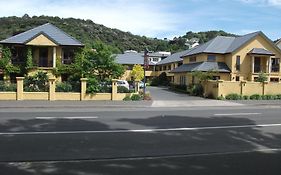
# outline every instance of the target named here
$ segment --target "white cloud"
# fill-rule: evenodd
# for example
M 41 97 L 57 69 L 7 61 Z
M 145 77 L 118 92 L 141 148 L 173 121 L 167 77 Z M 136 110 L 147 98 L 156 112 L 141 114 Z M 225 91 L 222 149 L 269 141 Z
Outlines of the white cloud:
M 281 0 L 238 0 L 244 3 L 253 4 L 259 5 L 272 6 L 276 7 L 281 8 Z

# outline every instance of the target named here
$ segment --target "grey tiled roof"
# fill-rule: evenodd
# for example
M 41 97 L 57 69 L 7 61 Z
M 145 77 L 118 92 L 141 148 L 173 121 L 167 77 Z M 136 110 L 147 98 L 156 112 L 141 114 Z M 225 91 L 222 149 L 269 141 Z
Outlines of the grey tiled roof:
M 157 65 L 161 65 L 170 63 L 182 61 L 183 59 L 182 60 L 181 56 L 186 54 L 191 50 L 186 50 L 184 51 L 178 52 L 171 55 L 157 63 Z
M 275 55 L 273 52 L 266 50 L 262 48 L 254 48 L 249 52 L 247 53 L 251 54 L 264 55 Z
M 200 71 L 205 72 L 214 70 L 222 73 L 229 73 L 230 71 L 229 67 L 224 63 L 222 62 L 195 62 L 197 63 L 184 64 L 178 67 L 171 71 L 171 73 L 178 73 L 189 72 Z
M 142 53 L 138 53 L 130 52 L 129 53 L 121 54 L 117 54 L 116 57 L 116 62 L 120 64 L 126 64 L 131 65 L 138 64 L 143 65 L 144 61 L 144 58 Z M 155 65 L 154 63 L 150 62 L 149 61 L 149 65 Z
M 45 36 L 58 45 L 73 46 L 83 46 L 83 44 L 74 38 L 64 32 L 60 29 L 53 25 L 49 23 L 45 23 L 47 24 L 42 25 L 27 31 L 11 37 L 4 40 L 0 41 L 0 43 L 5 44 L 25 44 L 41 34 L 45 35 Z
M 222 54 L 231 53 L 238 49 L 245 44 L 258 35 L 260 35 L 260 34 L 266 38 L 268 40 L 269 40 L 263 33 L 259 31 L 260 32 L 256 32 L 245 35 L 238 37 L 234 37 L 218 36 L 215 38 L 197 47 L 192 51 L 182 56 L 188 56 L 201 53 L 213 53 Z

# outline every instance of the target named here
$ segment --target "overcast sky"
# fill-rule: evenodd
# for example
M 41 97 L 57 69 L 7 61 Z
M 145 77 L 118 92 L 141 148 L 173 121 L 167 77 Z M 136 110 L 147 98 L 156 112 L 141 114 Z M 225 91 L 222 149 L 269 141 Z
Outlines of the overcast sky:
M 97 23 L 102 24 L 108 27 L 115 28 L 135 34 L 161 38 L 172 38 L 176 36 L 183 35 L 188 31 L 195 31 L 193 32 L 212 30 L 224 30 L 227 32 L 238 34 L 244 34 L 255 31 L 261 30 L 273 40 L 281 37 L 281 0 L 0 0 L 0 16 L 22 16 L 27 13 L 31 16 L 36 15 L 44 15 L 64 17 L 71 17 L 85 19 L 90 19 Z

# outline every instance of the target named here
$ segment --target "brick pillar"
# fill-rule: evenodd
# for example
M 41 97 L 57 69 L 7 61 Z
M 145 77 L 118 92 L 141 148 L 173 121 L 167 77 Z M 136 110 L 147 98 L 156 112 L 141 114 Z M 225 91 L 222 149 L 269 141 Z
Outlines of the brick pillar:
M 23 83 L 24 77 L 16 77 L 17 83 L 17 89 L 16 100 L 23 100 Z
M 55 82 L 56 78 L 52 77 L 50 78 L 49 79 L 49 101 L 54 101 L 55 99 L 55 95 L 56 83 Z
M 85 100 L 87 85 L 87 80 L 89 79 L 85 78 L 81 78 L 80 80 L 81 82 L 81 86 L 80 99 L 81 101 Z
M 263 82 L 263 88 L 262 95 L 268 95 L 266 93 L 266 89 L 268 85 L 268 83 L 270 82 L 267 81 Z
M 112 93 L 111 100 L 117 100 L 117 79 L 113 79 L 112 82 Z

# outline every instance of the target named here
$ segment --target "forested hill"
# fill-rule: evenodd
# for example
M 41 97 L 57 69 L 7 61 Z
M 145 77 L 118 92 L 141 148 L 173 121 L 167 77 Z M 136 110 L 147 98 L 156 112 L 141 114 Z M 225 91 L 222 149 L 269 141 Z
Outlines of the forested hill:
M 113 29 L 97 24 L 90 20 L 86 20 L 70 18 L 64 18 L 45 16 L 35 16 L 31 17 L 27 15 L 22 16 L 24 17 L 4 17 L 0 18 L 0 40 L 1 40 L 14 35 L 20 33 L 48 22 L 53 24 L 79 40 L 85 44 L 89 44 L 93 42 L 98 40 L 103 42 L 111 46 L 113 51 L 117 53 L 118 52 L 120 53 L 126 50 L 130 50 L 143 51 L 146 46 L 149 50 L 156 51 L 169 51 L 174 52 L 187 49 L 186 43 L 186 39 L 197 38 L 199 39 L 200 43 L 206 42 L 207 41 L 218 35 L 229 36 L 233 36 L 233 34 L 230 34 L 223 31 L 212 31 L 195 33 L 191 32 L 187 32 L 186 35 L 180 37 L 176 37 L 172 40 L 163 40 L 155 38 L 150 38 L 143 36 L 134 35 L 128 32 L 124 32 L 117 29 Z

